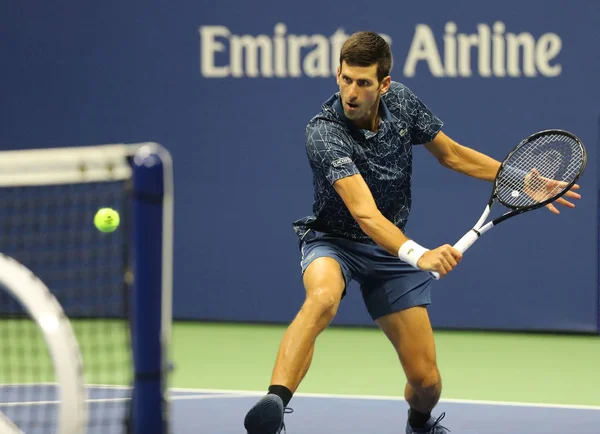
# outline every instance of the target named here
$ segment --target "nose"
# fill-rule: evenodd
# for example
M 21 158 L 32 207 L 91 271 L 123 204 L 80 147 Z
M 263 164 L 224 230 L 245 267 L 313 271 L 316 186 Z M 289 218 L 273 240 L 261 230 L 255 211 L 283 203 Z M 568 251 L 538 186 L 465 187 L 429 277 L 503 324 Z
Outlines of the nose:
M 348 90 L 347 96 L 350 101 L 351 101 L 355 100 L 358 96 L 357 85 L 354 83 L 353 83 L 349 85 Z

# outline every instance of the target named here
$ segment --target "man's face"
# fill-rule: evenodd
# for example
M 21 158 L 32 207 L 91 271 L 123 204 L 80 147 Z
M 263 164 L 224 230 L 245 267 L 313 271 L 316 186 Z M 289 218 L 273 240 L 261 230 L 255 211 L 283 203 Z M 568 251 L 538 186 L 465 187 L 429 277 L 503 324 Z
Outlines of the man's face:
M 356 66 L 350 66 L 344 61 L 337 71 L 337 82 L 339 86 L 342 104 L 344 112 L 347 118 L 359 124 L 367 124 L 372 121 L 377 111 L 380 96 L 388 90 L 391 78 L 388 76 L 380 83 L 377 77 L 377 65 L 375 64 L 366 67 Z

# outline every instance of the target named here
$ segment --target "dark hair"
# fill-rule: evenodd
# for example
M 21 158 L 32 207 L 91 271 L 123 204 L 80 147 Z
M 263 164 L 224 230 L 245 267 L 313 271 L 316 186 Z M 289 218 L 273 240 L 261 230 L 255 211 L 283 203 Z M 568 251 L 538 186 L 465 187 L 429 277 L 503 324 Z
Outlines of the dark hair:
M 387 76 L 388 76 L 392 66 L 392 56 L 390 48 L 387 42 L 380 36 L 374 32 L 362 31 L 353 34 L 347 39 L 342 47 L 340 55 L 340 68 L 344 61 L 351 66 L 357 66 L 366 67 L 377 63 L 377 74 L 379 83 Z

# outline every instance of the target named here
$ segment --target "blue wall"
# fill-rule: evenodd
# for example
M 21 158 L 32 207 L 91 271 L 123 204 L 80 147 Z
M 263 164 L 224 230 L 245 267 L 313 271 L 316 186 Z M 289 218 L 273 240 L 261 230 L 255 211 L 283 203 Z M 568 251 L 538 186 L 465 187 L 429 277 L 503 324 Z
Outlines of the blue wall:
M 69 0 L 59 4 L 6 2 L 0 15 L 2 66 L 0 149 L 82 145 L 120 142 L 159 141 L 171 151 L 175 162 L 176 201 L 174 318 L 289 322 L 303 301 L 297 244 L 290 222 L 310 212 L 312 195 L 310 174 L 304 151 L 304 125 L 336 88 L 333 72 L 340 40 L 357 30 L 376 30 L 391 39 L 395 62 L 391 77 L 406 84 L 445 121 L 445 132 L 458 141 L 500 159 L 522 138 L 539 129 L 562 128 L 576 132 L 587 145 L 590 163 L 581 181 L 583 198 L 574 210 L 565 210 L 560 217 L 543 210 L 514 219 L 491 232 L 466 253 L 463 263 L 450 277 L 436 283 L 431 314 L 435 327 L 460 328 L 598 331 L 596 164 L 599 108 L 598 8 L 595 2 L 537 1 L 385 2 L 352 5 L 345 1 L 317 2 L 209 1 L 79 2 Z M 489 194 L 490 186 L 440 168 L 423 148 L 415 152 L 414 206 L 408 228 L 409 235 L 429 247 L 455 242 L 476 221 Z M 369 324 L 357 287 L 353 286 L 337 317 L 336 324 Z M 444 45 L 445 40 L 479 38 L 479 48 L 470 49 L 471 62 L 452 55 Z M 509 45 L 507 33 L 519 34 L 532 45 L 532 54 L 510 55 L 499 49 L 498 41 Z M 272 59 L 258 57 L 256 71 L 252 68 L 253 56 L 235 54 L 245 40 L 272 47 Z M 290 50 L 288 46 L 304 42 L 307 47 Z

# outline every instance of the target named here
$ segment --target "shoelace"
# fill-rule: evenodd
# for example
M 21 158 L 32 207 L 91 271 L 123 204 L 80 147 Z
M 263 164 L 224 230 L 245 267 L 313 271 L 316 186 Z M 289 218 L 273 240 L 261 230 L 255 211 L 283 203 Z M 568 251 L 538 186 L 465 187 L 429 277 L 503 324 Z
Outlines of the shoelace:
M 450 432 L 451 431 L 447 428 L 441 425 L 439 425 L 439 422 L 445 417 L 445 413 L 441 413 L 441 415 L 437 418 L 432 427 L 431 433 L 433 433 L 434 434 L 440 432 L 438 433 L 442 434 L 444 433 L 437 429 L 438 428 L 439 428 L 446 431 L 446 432 Z
M 294 410 L 292 408 L 286 407 L 285 406 L 283 413 L 284 411 L 284 415 L 287 414 L 293 413 Z M 286 423 L 282 422 L 282 429 L 284 433 L 288 432 L 286 430 L 285 424 Z M 280 433 L 282 432 L 280 431 L 279 431 Z

